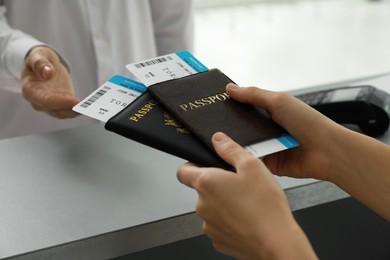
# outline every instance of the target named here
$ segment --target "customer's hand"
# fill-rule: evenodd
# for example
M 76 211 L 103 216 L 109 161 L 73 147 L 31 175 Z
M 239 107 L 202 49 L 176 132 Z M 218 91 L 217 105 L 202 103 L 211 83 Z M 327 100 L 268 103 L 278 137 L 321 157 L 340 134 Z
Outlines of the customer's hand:
M 25 99 L 31 103 L 32 107 L 38 111 L 46 112 L 48 114 L 57 118 L 71 118 L 76 116 L 79 114 L 73 111 L 72 112 L 72 107 L 81 101 L 75 97 L 73 84 L 67 69 L 61 62 L 55 51 L 48 47 L 39 46 L 32 49 L 27 56 L 24 63 L 21 78 L 22 92 Z
M 386 144 L 367 136 L 348 129 L 332 121 L 301 101 L 287 94 L 263 90 L 253 87 L 241 88 L 230 85 L 226 87 L 230 96 L 236 100 L 266 109 L 271 115 L 274 120 L 288 131 L 301 145 L 295 148 L 266 156 L 263 160 L 266 165 L 274 174 L 295 177 L 306 177 L 329 181 L 335 184 L 355 198 L 390 221 L 390 196 L 390 147 Z
M 269 91 L 253 87 L 238 87 L 232 83 L 227 86 L 227 93 L 234 99 L 240 102 L 246 103 L 263 108 L 269 112 L 273 120 L 286 129 L 301 145 L 298 147 L 281 152 L 269 155 L 264 158 L 264 162 L 273 173 L 278 175 L 296 177 L 306 177 L 324 180 L 329 180 L 335 172 L 339 171 L 338 166 L 345 164 L 337 162 L 338 158 L 343 158 L 343 156 L 339 156 L 342 132 L 347 130 L 340 126 L 306 104 L 292 96 L 285 93 Z
M 302 231 L 295 221 L 291 213 L 285 196 L 274 177 L 261 160 L 254 157 L 247 152 L 223 133 L 216 133 L 212 140 L 214 147 L 219 156 L 237 169 L 235 173 L 216 168 L 204 168 L 188 163 L 180 167 L 177 173 L 178 181 L 198 191 L 199 197 L 196 209 L 198 216 L 204 220 L 204 232 L 212 239 L 214 247 L 221 252 L 235 257 L 239 259 L 311 259 L 316 258 L 310 245 Z

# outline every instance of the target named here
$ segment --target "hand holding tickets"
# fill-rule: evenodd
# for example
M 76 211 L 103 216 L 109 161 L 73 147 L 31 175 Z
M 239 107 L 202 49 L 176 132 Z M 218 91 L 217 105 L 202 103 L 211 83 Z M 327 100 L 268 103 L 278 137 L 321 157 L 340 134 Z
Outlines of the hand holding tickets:
M 118 76 L 123 81 L 131 82 L 131 85 L 140 85 L 132 89 L 131 95 L 123 94 L 122 91 L 129 92 L 123 84 L 110 80 L 75 107 L 75 111 L 100 120 L 107 123 L 105 128 L 131 139 L 190 161 L 207 166 L 219 166 L 223 168 L 229 168 L 210 148 L 210 152 L 204 153 L 207 144 L 211 147 L 208 140 L 212 135 L 202 139 L 203 143 L 199 140 L 198 132 L 194 132 L 197 137 L 190 133 L 194 130 L 191 126 L 189 131 L 184 129 L 190 126 L 182 118 L 177 118 L 164 103 L 170 97 L 157 99 L 149 94 L 170 85 L 174 86 L 175 91 L 183 90 L 188 84 L 199 87 L 191 90 L 193 95 L 212 93 L 214 86 L 223 92 L 227 83 L 232 81 L 217 80 L 208 84 L 200 79 L 212 80 L 213 75 L 222 75 L 221 79 L 226 77 L 216 69 L 210 70 L 188 52 L 184 51 L 126 65 L 132 76 L 143 83 L 138 82 Z M 248 120 L 246 116 L 243 117 L 243 125 L 238 124 L 230 129 L 239 129 L 241 133 L 246 133 L 253 123 L 262 126 L 254 129 L 256 133 L 261 135 L 265 129 L 268 129 L 266 134 L 245 145 L 246 150 L 258 157 L 297 146 L 299 144 L 281 128 L 264 116 L 264 112 L 258 113 L 247 105 L 235 103 L 240 107 L 245 107 L 241 114 L 233 116 L 240 121 L 242 115 L 256 113 L 255 118 Z M 213 123 L 225 117 L 216 115 L 214 119 L 205 123 L 199 117 L 192 126 L 200 125 L 202 129 L 205 125 L 209 125 L 211 131 L 218 131 L 220 124 L 213 127 Z M 159 103 L 148 108 L 146 101 Z M 144 92 L 142 101 L 134 102 Z M 148 131 L 149 126 L 153 129 L 160 129 L 160 131 Z M 182 142 L 180 136 L 185 136 L 186 141 Z M 167 135 L 163 135 L 173 129 L 176 130 Z M 231 116 L 227 122 L 227 126 L 232 118 Z M 180 125 L 180 127 L 172 127 L 172 125 Z M 139 120 L 130 120 L 135 117 Z M 146 91 L 146 87 L 152 88 Z M 182 94 L 183 98 L 188 95 Z M 269 130 L 274 131 L 271 135 Z M 229 99 L 229 103 L 233 101 Z
M 42 111 L 57 118 L 71 118 L 79 115 L 72 110 L 72 107 L 80 101 L 75 96 L 73 84 L 66 66 L 61 62 L 60 58 L 55 51 L 48 47 L 40 46 L 32 49 L 27 56 L 23 65 L 21 76 L 22 93 L 26 100 L 30 102 L 33 108 L 38 111 Z

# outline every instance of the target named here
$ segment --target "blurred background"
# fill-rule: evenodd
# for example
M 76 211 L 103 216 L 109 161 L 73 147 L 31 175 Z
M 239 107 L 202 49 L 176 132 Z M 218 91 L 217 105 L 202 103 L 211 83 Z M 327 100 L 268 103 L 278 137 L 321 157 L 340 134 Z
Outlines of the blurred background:
M 390 72 L 390 0 L 230 0 L 195 0 L 196 10 L 196 28 L 195 55 L 209 68 L 215 67 L 221 69 L 239 85 L 254 85 L 275 90 L 285 90 L 334 82 L 369 76 L 386 72 Z

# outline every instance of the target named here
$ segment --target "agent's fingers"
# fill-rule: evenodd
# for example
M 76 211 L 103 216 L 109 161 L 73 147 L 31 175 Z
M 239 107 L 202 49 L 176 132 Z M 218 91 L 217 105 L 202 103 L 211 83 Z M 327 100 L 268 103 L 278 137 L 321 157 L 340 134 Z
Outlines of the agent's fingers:
M 48 111 L 47 113 L 50 115 L 59 119 L 73 118 L 79 116 L 80 114 L 71 110 L 56 110 L 54 111 Z
M 50 59 L 53 59 L 52 55 L 53 54 L 47 51 L 41 51 L 33 49 L 28 56 L 26 60 L 26 64 L 37 77 L 46 80 L 48 80 L 53 77 L 53 76 L 55 72 L 55 68 Z
M 53 77 L 55 68 L 49 65 L 51 64 L 45 64 L 43 65 L 37 65 L 39 72 L 37 72 L 41 74 L 39 74 L 43 79 L 47 80 Z M 42 69 L 39 69 L 40 68 Z
M 39 83 L 32 83 L 27 86 L 23 87 L 23 96 L 31 103 L 48 111 L 50 110 L 71 109 L 72 107 L 81 101 L 70 93 L 60 92 L 53 92 L 49 89 L 44 87 Z
M 36 104 L 31 103 L 32 107 L 37 111 L 45 112 L 46 113 L 54 117 L 61 119 L 69 118 L 73 118 L 79 116 L 80 114 L 72 110 L 71 108 L 67 109 L 48 110 L 47 108 L 35 105 Z

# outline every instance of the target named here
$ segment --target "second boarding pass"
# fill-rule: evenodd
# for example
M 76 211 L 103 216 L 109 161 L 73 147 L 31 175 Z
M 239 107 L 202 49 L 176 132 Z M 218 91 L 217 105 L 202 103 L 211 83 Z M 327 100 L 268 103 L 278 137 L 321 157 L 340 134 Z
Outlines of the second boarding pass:
M 101 121 L 106 122 L 112 117 L 118 113 L 128 105 L 132 103 L 136 98 L 146 91 L 147 87 L 161 82 L 179 78 L 206 71 L 209 69 L 204 65 L 190 53 L 186 51 L 174 53 L 138 62 L 127 64 L 126 67 L 134 79 L 129 79 L 119 75 L 114 76 L 102 85 L 95 91 L 72 109 L 77 112 Z M 285 135 L 280 137 L 264 141 L 244 147 L 250 153 L 256 157 L 262 157 L 266 155 L 298 146 L 299 144 L 295 139 L 288 135 Z

